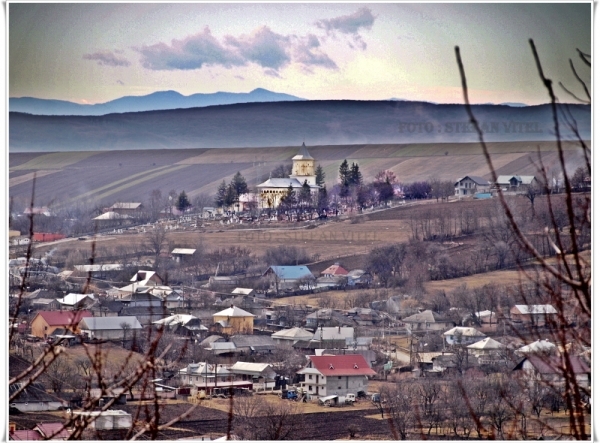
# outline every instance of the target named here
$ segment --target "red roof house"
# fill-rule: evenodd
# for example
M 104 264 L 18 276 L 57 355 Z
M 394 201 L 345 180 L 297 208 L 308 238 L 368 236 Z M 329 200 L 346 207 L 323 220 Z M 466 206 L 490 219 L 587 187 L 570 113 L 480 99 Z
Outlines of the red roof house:
M 339 263 L 335 263 L 320 273 L 324 276 L 328 277 L 343 276 L 349 274 L 347 273 L 349 272 L 339 265 Z
M 360 391 L 367 392 L 368 380 L 368 376 L 376 375 L 376 373 L 369 365 L 363 356 L 359 354 L 349 354 L 345 355 L 333 355 L 309 356 L 309 361 L 306 367 L 297 373 L 305 376 L 305 380 L 300 384 L 309 397 L 344 396 L 351 393 L 356 395 Z
M 9 433 L 9 439 L 12 440 L 28 441 L 39 440 L 43 439 L 41 435 L 37 431 L 33 430 L 17 430 Z
M 92 313 L 90 311 L 83 310 L 79 311 L 40 311 L 34 318 L 31 323 L 31 334 L 41 338 L 46 338 L 54 332 L 58 328 L 62 328 L 67 329 L 76 334 L 79 333 L 78 323 L 85 317 L 92 317 Z
M 57 422 L 51 423 L 38 423 L 33 430 L 39 432 L 43 439 L 60 440 L 65 440 L 69 438 L 70 432 L 65 428 L 63 423 Z

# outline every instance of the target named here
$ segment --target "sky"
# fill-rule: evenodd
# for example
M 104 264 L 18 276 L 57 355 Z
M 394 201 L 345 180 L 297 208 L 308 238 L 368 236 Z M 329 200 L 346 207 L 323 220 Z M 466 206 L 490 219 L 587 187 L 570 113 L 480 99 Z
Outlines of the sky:
M 79 103 L 102 103 L 127 95 L 144 95 L 157 91 L 174 90 L 186 95 L 221 91 L 246 92 L 261 88 L 314 100 L 333 99 L 377 100 L 394 98 L 442 103 L 463 103 L 454 47 L 460 46 L 472 103 L 518 102 L 534 105 L 548 102 L 548 96 L 538 76 L 528 39 L 534 39 L 546 76 L 579 92 L 579 87 L 569 67 L 569 58 L 585 79 L 589 81 L 589 69 L 580 61 L 576 49 L 591 53 L 591 5 L 587 3 L 446 4 L 442 3 L 277 3 L 273 4 L 209 3 L 57 3 L 53 4 L 8 2 L 8 96 L 66 100 Z M 565 92 L 557 91 L 563 101 L 574 101 Z

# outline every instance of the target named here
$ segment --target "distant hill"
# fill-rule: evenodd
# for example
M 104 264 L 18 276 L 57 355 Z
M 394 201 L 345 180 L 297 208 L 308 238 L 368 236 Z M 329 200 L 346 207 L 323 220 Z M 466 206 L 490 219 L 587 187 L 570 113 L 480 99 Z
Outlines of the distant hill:
M 37 115 L 77 115 L 94 116 L 116 113 L 138 112 L 156 110 L 180 109 L 240 103 L 286 101 L 296 101 L 304 99 L 288 94 L 272 92 L 262 88 L 258 88 L 248 93 L 240 93 L 220 92 L 205 94 L 200 93 L 185 96 L 175 91 L 161 91 L 143 96 L 126 96 L 101 104 L 87 105 L 74 103 L 68 101 L 41 99 L 29 97 L 9 98 L 9 112 L 20 112 Z
M 312 145 L 411 143 L 453 143 L 478 141 L 476 134 L 468 122 L 464 106 L 415 102 L 387 101 L 297 101 L 289 102 L 253 103 L 95 116 L 41 116 L 9 112 L 9 148 L 11 152 L 34 152 L 107 150 L 286 146 L 298 144 L 303 140 Z M 501 142 L 516 141 L 553 140 L 553 123 L 550 105 L 519 107 L 495 105 L 474 105 L 473 109 L 483 127 L 487 140 Z M 590 139 L 590 105 L 569 105 L 570 114 L 576 119 L 582 138 Z M 565 135 L 570 132 L 564 127 L 561 134 Z

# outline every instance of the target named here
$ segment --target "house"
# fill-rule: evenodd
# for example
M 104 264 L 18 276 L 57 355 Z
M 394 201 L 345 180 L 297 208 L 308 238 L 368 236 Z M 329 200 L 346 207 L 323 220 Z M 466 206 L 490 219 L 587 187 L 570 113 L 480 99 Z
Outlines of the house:
M 587 389 L 590 385 L 590 379 L 591 371 L 588 365 L 579 357 L 564 354 L 561 356 L 547 356 L 531 355 L 524 358 L 516 365 L 513 371 L 522 371 L 525 379 L 531 382 L 537 381 L 541 381 L 557 387 L 565 386 L 565 372 L 568 364 L 571 368 L 579 387 Z
M 552 343 L 546 339 L 539 339 L 514 351 L 516 355 L 523 356 L 533 354 L 544 354 L 549 355 L 557 353 L 557 347 Z
M 202 362 L 200 363 L 193 363 L 189 364 L 178 372 L 180 383 L 185 386 L 194 386 L 203 387 L 209 384 L 214 386 L 216 384 L 224 382 L 231 381 L 233 377 L 229 370 L 222 365 L 213 365 Z
M 438 331 L 445 330 L 449 327 L 454 326 L 454 322 L 451 320 L 431 310 L 426 310 L 404 318 L 402 320 L 409 334 L 424 333 L 432 331 Z
M 284 290 L 291 290 L 296 289 L 304 285 L 310 287 L 314 284 L 315 278 L 309 269 L 305 266 L 271 266 L 264 272 L 263 276 L 269 278 L 271 282 L 271 288 L 277 292 Z
M 142 287 L 155 286 L 159 286 L 163 284 L 162 279 L 153 271 L 139 270 L 130 280 L 131 284 L 126 286 L 119 289 L 119 293 L 122 295 L 126 295 L 133 294 L 137 288 Z
M 295 343 L 300 340 L 311 340 L 315 334 L 302 328 L 294 327 L 295 328 L 285 329 L 272 334 L 271 333 L 271 337 L 276 344 L 282 344 L 291 346 Z
M 48 394 L 42 384 L 34 382 L 26 386 L 10 403 L 10 407 L 18 409 L 21 412 L 29 412 L 52 411 L 58 410 L 66 406 L 67 403 L 53 395 Z M 19 383 L 14 383 L 9 385 L 9 396 L 20 390 L 23 384 Z
M 96 303 L 94 294 L 82 294 L 70 293 L 61 298 L 57 300 L 60 305 L 62 309 L 83 309 L 87 308 Z
M 478 193 L 488 193 L 490 190 L 490 185 L 489 181 L 477 176 L 466 176 L 455 181 L 455 195 L 460 198 L 471 196 Z
M 348 310 L 347 313 L 348 318 L 352 319 L 358 326 L 375 326 L 380 324 L 385 318 L 389 318 L 388 314 L 380 313 L 379 311 L 369 308 L 355 307 Z
M 208 351 L 215 355 L 232 355 L 238 353 L 235 345 L 233 342 L 219 341 L 213 341 L 208 346 L 203 348 Z
M 125 267 L 121 264 L 93 264 L 91 265 L 75 265 L 74 267 L 77 272 L 84 274 L 89 275 L 94 278 L 107 279 L 120 273 Z
M 105 339 L 109 340 L 122 339 L 131 339 L 136 333 L 142 329 L 142 326 L 136 317 L 132 316 L 120 316 L 118 317 L 91 317 L 82 319 L 79 325 L 82 333 L 90 339 Z
M 239 361 L 229 368 L 229 372 L 235 376 L 237 380 L 252 381 L 254 389 L 263 389 L 275 387 L 275 378 L 277 375 L 271 364 L 265 363 L 257 363 L 239 362 Z
M 485 338 L 485 334 L 472 327 L 455 327 L 443 333 L 442 335 L 445 339 L 444 343 L 448 343 L 450 345 L 456 345 L 463 346 L 475 343 Z
M 329 396 L 333 395 L 344 396 L 351 393 L 356 394 L 361 391 L 367 392 L 368 388 L 368 377 L 377 374 L 369 365 L 363 356 L 358 354 L 348 354 L 346 355 L 334 355 L 308 356 L 309 361 L 305 368 L 304 368 L 297 373 L 304 376 L 304 381 L 300 383 L 303 391 L 307 393 L 308 398 Z
M 31 305 L 32 309 L 39 310 L 39 309 L 47 311 L 52 311 L 60 309 L 60 304 L 57 299 L 39 298 L 31 300 Z
M 128 429 L 132 427 L 132 415 L 124 411 L 111 409 L 103 411 L 73 411 L 72 413 L 75 420 L 75 427 L 79 421 L 87 421 L 90 423 L 86 426 L 90 429 L 101 430 Z
M 231 293 L 236 296 L 240 295 L 244 296 L 253 297 L 255 296 L 255 290 L 250 288 L 239 288 L 239 287 L 234 289 Z
M 510 310 L 510 318 L 513 323 L 535 326 L 543 326 L 547 324 L 549 320 L 555 317 L 558 313 L 552 305 L 547 304 L 545 305 L 515 305 Z
M 322 276 L 332 278 L 343 276 L 346 276 L 348 273 L 348 271 L 342 267 L 339 263 L 335 263 L 324 270 L 321 273 Z
M 163 326 L 170 331 L 179 334 L 189 336 L 198 335 L 205 331 L 209 331 L 207 327 L 202 325 L 200 319 L 192 315 L 180 314 L 176 314 L 151 323 L 158 326 Z
M 108 211 L 96 217 L 92 218 L 93 221 L 108 222 L 110 221 L 125 220 L 132 218 L 129 214 L 123 214 L 113 211 Z M 108 225 L 103 223 L 102 225 L 105 229 Z
M 475 313 L 475 316 L 479 322 L 480 326 L 479 329 L 483 332 L 494 332 L 497 330 L 498 322 L 497 318 L 496 313 L 489 310 L 480 311 Z
M 65 428 L 65 424 L 58 422 L 52 423 L 39 423 L 35 426 L 33 430 L 39 433 L 43 440 L 67 440 L 72 432 Z
M 489 364 L 506 362 L 506 357 L 505 352 L 506 347 L 501 343 L 491 338 L 488 337 L 484 339 L 467 346 L 468 355 L 472 355 L 478 359 L 479 364 Z
M 331 327 L 346 326 L 353 326 L 355 323 L 348 316 L 344 315 L 339 311 L 333 309 L 327 308 L 325 309 L 320 309 L 306 316 L 305 320 L 307 328 L 315 328 L 323 326 Z
M 92 317 L 92 314 L 88 311 L 85 310 L 81 311 L 39 311 L 31 323 L 31 334 L 40 338 L 46 338 L 58 328 L 64 328 L 76 334 L 80 332 L 78 325 L 83 318 Z
M 347 339 L 354 340 L 354 333 L 355 331 L 353 327 L 324 327 L 322 326 L 317 329 L 313 335 L 312 339 L 315 340 L 321 341 L 342 340 L 346 341 Z
M 108 210 L 122 215 L 132 215 L 130 216 L 138 215 L 142 211 L 144 207 L 143 207 L 142 203 L 134 202 L 117 202 L 108 208 Z
M 532 184 L 536 184 L 539 182 L 535 176 L 506 175 L 499 175 L 495 184 L 495 187 L 503 190 L 504 191 L 509 191 L 516 192 L 520 191 L 527 186 Z
M 196 249 L 184 248 L 175 248 L 171 253 L 172 256 L 175 261 L 179 263 L 180 262 L 184 262 L 188 260 L 191 260 L 196 251 Z
M 253 323 L 254 315 L 231 304 L 230 308 L 224 310 L 213 314 L 213 323 L 216 329 L 221 333 L 229 335 L 240 334 L 253 334 Z
M 367 287 L 371 285 L 373 280 L 372 274 L 361 269 L 356 269 L 348 272 L 346 276 L 348 286 Z
M 230 338 L 230 341 L 234 343 L 236 350 L 243 355 L 267 354 L 271 353 L 276 349 L 276 345 L 273 339 L 267 335 L 235 335 Z

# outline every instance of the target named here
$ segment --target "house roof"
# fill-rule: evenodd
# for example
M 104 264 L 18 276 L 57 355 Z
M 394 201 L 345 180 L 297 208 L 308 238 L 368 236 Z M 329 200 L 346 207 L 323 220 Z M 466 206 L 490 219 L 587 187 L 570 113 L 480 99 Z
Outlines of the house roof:
M 402 319 L 403 322 L 414 323 L 426 323 L 445 322 L 449 321 L 439 314 L 430 310 L 426 310 L 421 312 L 407 317 Z
M 455 327 L 443 333 L 444 336 L 449 336 L 456 335 L 460 334 L 465 337 L 484 337 L 486 335 L 476 329 L 471 327 Z
M 56 422 L 54 423 L 38 423 L 34 429 L 39 431 L 42 436 L 46 439 L 52 437 L 52 439 L 65 439 L 70 436 L 70 432 L 65 428 L 63 423 Z
M 354 327 L 318 327 L 313 335 L 313 340 L 346 340 L 348 337 L 353 339 L 354 335 Z
M 176 248 L 170 253 L 174 254 L 183 255 L 193 255 L 196 251 L 196 249 L 180 248 Z
M 235 306 L 231 306 L 231 307 L 217 313 L 213 314 L 213 317 L 254 317 L 256 316 Z
M 543 352 L 552 351 L 556 349 L 556 345 L 555 345 L 546 339 L 540 339 L 536 341 L 517 349 L 517 352 L 524 353 L 528 353 Z
M 248 347 L 275 347 L 275 343 L 272 338 L 268 335 L 235 335 L 230 338 L 237 348 Z
M 335 355 L 309 356 L 312 366 L 325 376 L 365 375 L 365 376 L 377 374 L 373 369 L 371 369 L 363 356 L 358 354 L 348 354 L 344 355 Z
M 255 289 L 247 288 L 235 288 L 232 292 L 232 294 L 241 295 L 248 295 L 255 291 L 253 290 Z
M 321 272 L 321 274 L 344 275 L 348 275 L 348 271 L 338 264 L 337 263 L 330 266 Z
M 368 273 L 364 270 L 360 269 L 355 269 L 350 271 L 349 271 L 347 275 L 351 278 L 353 279 L 357 279 Z
M 545 305 L 515 305 L 514 308 L 521 314 L 557 314 L 556 309 L 551 305 L 547 304 Z
M 35 430 L 17 430 L 9 433 L 9 439 L 17 441 L 25 441 L 44 440 L 40 433 Z
M 58 302 L 63 305 L 73 306 L 77 304 L 86 298 L 90 298 L 90 299 L 94 300 L 94 294 L 84 294 L 70 293 L 61 299 L 57 299 Z
M 466 176 L 458 180 L 457 183 L 458 183 L 468 178 L 469 179 L 470 179 L 478 185 L 485 186 L 485 185 L 489 185 L 489 181 L 482 178 L 482 177 L 470 175 L 468 176 Z
M 417 360 L 422 363 L 432 363 L 434 358 L 436 358 L 444 354 L 442 353 L 444 352 L 418 352 L 417 355 Z
M 127 325 L 129 329 L 136 330 L 142 329 L 142 327 L 138 320 L 135 316 L 116 316 L 112 317 L 92 317 L 83 319 L 80 325 L 81 329 L 96 331 L 97 330 L 123 330 L 123 325 Z
M 256 186 L 259 188 L 271 188 L 269 187 L 278 188 L 288 188 L 291 184 L 292 188 L 300 188 L 304 185 L 297 180 L 298 179 L 292 178 L 269 178 L 268 180 Z
M 494 350 L 506 348 L 501 343 L 491 338 L 488 337 L 484 339 L 472 344 L 466 347 L 469 349 L 484 350 Z
M 309 340 L 313 338 L 313 333 L 302 328 L 294 327 L 295 328 L 285 329 L 271 334 L 271 338 L 282 339 L 298 339 L 296 340 L 302 339 Z
M 306 266 L 300 265 L 302 266 L 270 266 L 265 273 L 265 276 L 270 270 L 276 274 L 279 278 L 287 280 L 294 280 L 306 278 L 314 278 L 314 277 L 310 270 Z
M 78 311 L 42 311 L 38 312 L 37 316 L 41 316 L 46 322 L 50 326 L 58 326 L 75 325 L 79 323 L 83 318 L 92 317 L 92 313 L 86 310 L 82 310 Z
M 181 369 L 179 372 L 183 374 L 198 375 L 206 375 L 210 376 L 215 374 L 215 365 L 209 364 L 203 362 L 201 363 L 194 363 L 190 364 L 185 368 Z M 231 374 L 229 370 L 221 365 L 217 365 L 216 369 L 217 375 L 224 375 Z
M 110 209 L 138 209 L 143 204 L 136 202 L 117 202 L 110 207 Z
M 165 318 L 151 323 L 158 325 L 173 326 L 180 325 L 195 330 L 208 330 L 208 328 L 200 324 L 200 319 L 194 316 L 186 314 L 176 314 Z M 195 326 L 190 326 L 193 324 Z
M 312 160 L 313 158 L 308 151 L 304 142 L 303 143 L 298 152 L 292 159 L 293 160 Z
M 221 341 L 224 342 L 225 340 L 226 339 L 218 335 L 211 335 L 209 336 L 200 342 L 200 345 L 203 346 L 209 345 L 209 344 L 217 341 Z
M 270 372 L 274 373 L 272 365 L 265 363 L 236 362 L 234 365 L 229 368 L 229 371 L 233 373 L 252 375 L 262 374 L 266 372 Z
M 125 219 L 130 218 L 130 216 L 125 214 L 120 214 L 116 212 L 112 211 L 108 211 L 92 219 L 95 220 L 106 220 Z
M 211 343 L 210 344 L 210 350 L 228 351 L 232 351 L 236 349 L 235 343 L 231 342 L 220 342 L 216 341 Z
M 56 397 L 47 393 L 41 383 L 33 382 L 26 387 L 10 402 L 18 403 L 41 402 L 61 402 Z M 9 395 L 13 395 L 13 393 L 19 390 L 22 384 L 20 383 L 14 383 L 9 385 Z
M 111 271 L 118 271 L 123 270 L 123 265 L 119 264 L 96 264 L 92 265 L 74 265 L 75 270 L 82 272 L 90 272 Z
M 563 368 L 568 361 L 572 367 L 574 374 L 587 374 L 591 372 L 589 366 L 579 357 L 567 355 L 567 361 L 563 361 L 563 357 L 555 356 L 542 357 L 538 356 L 529 356 L 520 361 L 515 368 L 515 370 L 522 369 L 524 361 L 529 361 L 535 369 L 535 370 L 541 374 L 556 374 L 563 375 Z
M 130 280 L 132 282 L 136 282 L 141 286 L 146 286 L 149 281 L 154 277 L 156 273 L 153 271 L 144 270 L 140 270 L 139 272 L 138 270 Z M 161 281 L 163 280 L 157 275 L 155 276 Z
M 489 310 L 483 310 L 485 311 L 480 311 L 475 313 L 475 316 L 479 318 L 483 317 L 487 317 L 495 315 L 495 313 Z

